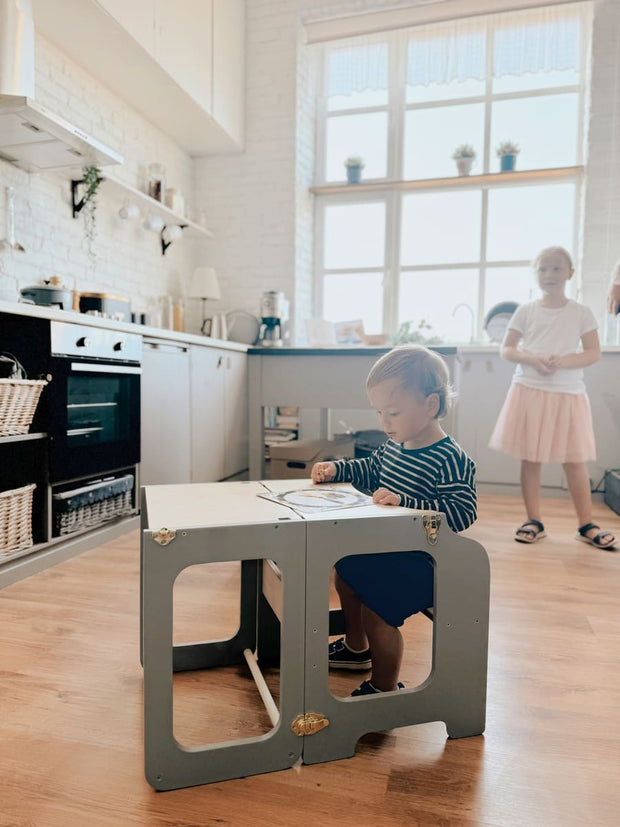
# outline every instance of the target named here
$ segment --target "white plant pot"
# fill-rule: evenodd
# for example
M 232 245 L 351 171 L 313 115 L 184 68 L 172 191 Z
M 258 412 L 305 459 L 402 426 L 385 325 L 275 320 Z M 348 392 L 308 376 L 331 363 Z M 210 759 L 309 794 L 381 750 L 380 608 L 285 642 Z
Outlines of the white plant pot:
M 455 159 L 459 176 L 466 176 L 470 174 L 474 159 L 475 158 L 469 157 L 463 157 Z

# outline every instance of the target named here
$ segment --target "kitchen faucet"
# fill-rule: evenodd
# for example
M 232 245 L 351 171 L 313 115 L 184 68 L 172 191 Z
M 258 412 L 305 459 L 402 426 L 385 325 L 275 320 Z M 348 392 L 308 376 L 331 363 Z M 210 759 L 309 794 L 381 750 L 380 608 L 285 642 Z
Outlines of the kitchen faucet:
M 473 308 L 468 304 L 464 303 L 460 303 L 453 309 L 452 314 L 453 318 L 459 309 L 463 308 L 467 309 L 470 315 L 470 344 L 474 343 L 475 314 Z

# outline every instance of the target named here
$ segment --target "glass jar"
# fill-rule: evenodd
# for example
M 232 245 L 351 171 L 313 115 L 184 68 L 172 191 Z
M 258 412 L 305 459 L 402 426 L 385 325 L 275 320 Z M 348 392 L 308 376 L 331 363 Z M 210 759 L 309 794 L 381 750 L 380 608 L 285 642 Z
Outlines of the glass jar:
M 164 203 L 165 193 L 165 167 L 161 164 L 157 163 L 149 164 L 148 171 L 149 176 L 148 191 L 149 196 L 159 202 Z
M 172 310 L 173 320 L 173 331 L 184 332 L 184 303 L 182 299 L 178 299 L 173 302 Z

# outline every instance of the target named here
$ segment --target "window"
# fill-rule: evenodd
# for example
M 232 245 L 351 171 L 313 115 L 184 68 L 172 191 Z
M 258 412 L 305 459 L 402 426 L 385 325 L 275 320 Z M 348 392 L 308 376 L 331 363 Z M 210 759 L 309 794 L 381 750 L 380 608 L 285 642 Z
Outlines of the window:
M 540 248 L 559 243 L 575 254 L 578 232 L 590 3 L 571 4 L 477 17 L 322 44 L 323 73 L 317 105 L 316 269 L 315 316 L 335 321 L 363 318 L 367 333 L 394 332 L 402 321 L 426 321 L 443 341 L 458 342 L 481 337 L 485 313 L 500 300 L 528 301 L 535 287 L 529 263 Z M 501 174 L 496 147 L 506 139 L 520 144 L 516 172 Z M 472 144 L 477 154 L 470 176 L 459 176 L 452 155 L 457 145 Z M 346 186 L 344 160 L 353 154 L 365 158 L 362 186 Z M 469 305 L 473 314 L 456 312 L 460 304 Z

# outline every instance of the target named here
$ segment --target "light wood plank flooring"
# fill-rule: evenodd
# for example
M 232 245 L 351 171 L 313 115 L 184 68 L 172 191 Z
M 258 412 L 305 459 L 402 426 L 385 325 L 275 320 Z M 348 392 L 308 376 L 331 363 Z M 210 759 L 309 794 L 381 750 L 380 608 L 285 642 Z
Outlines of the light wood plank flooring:
M 164 793 L 155 793 L 144 780 L 142 738 L 142 675 L 138 654 L 138 534 L 133 533 L 0 591 L 0 826 L 5 827 L 98 827 L 226 825 L 290 826 L 358 825 L 470 827 L 569 827 L 618 824 L 620 804 L 620 552 L 604 552 L 573 540 L 575 518 L 569 500 L 545 499 L 545 522 L 550 537 L 531 547 L 513 542 L 512 532 L 523 516 L 518 497 L 481 496 L 479 522 L 467 533 L 484 544 L 491 558 L 492 582 L 487 728 L 484 736 L 447 742 L 444 724 L 434 723 L 364 736 L 351 759 Z M 175 683 L 175 735 L 187 743 L 269 730 L 269 722 L 247 670 L 238 667 L 176 676 Z M 191 640 L 233 629 L 236 609 L 237 566 L 210 566 L 208 570 L 183 573 L 175 593 L 175 640 Z M 424 679 L 430 664 L 431 623 L 416 617 L 406 624 L 407 651 L 402 678 L 411 686 Z M 594 515 L 620 537 L 620 519 L 599 502 Z M 329 679 L 334 693 L 347 694 L 361 677 L 347 674 Z M 272 670 L 268 679 L 277 698 L 278 673 Z

